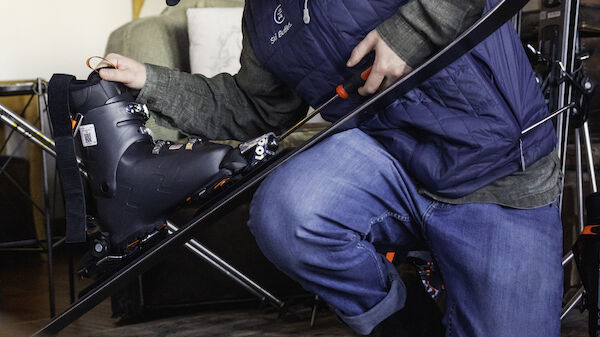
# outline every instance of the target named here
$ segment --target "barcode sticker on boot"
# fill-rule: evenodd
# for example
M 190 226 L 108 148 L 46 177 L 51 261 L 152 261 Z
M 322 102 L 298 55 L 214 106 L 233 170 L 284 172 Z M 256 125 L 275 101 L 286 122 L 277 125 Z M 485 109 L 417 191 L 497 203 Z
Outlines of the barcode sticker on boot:
M 87 124 L 79 127 L 79 131 L 81 136 L 82 146 L 87 147 L 97 145 L 97 139 L 94 125 L 92 124 Z

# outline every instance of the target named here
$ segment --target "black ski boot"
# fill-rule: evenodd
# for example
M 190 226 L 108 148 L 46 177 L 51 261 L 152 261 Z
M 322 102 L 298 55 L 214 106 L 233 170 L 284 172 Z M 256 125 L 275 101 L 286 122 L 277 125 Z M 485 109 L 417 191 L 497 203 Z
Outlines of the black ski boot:
M 186 199 L 210 194 L 237 172 L 247 167 L 248 163 L 238 150 L 226 145 L 212 143 L 197 137 L 181 144 L 164 141 L 154 141 L 150 130 L 144 126 L 149 116 L 146 106 L 135 102 L 134 98 L 121 83 L 103 81 L 96 72 L 92 72 L 86 81 L 71 81 L 69 88 L 69 115 L 74 122 L 73 137 L 76 151 L 86 172 L 88 191 L 85 196 L 89 207 L 88 217 L 93 216 L 101 234 L 94 236 L 90 257 L 96 266 L 111 260 L 122 260 L 140 245 L 146 243 L 159 232 L 165 232 L 165 217 L 175 206 L 185 203 Z

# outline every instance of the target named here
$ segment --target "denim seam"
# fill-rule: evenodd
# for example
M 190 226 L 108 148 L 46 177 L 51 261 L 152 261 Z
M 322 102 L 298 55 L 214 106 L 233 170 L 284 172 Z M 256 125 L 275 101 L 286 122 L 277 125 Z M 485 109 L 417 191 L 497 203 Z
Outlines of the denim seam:
M 357 248 L 365 250 L 371 257 L 375 263 L 378 273 L 378 275 L 381 285 L 385 288 L 387 284 L 386 283 L 387 278 L 385 276 L 378 262 L 378 257 L 375 252 L 371 250 L 366 248 L 362 242 L 358 242 L 356 246 Z
M 406 216 L 390 211 L 385 211 L 384 213 L 379 216 L 371 218 L 369 222 L 370 227 L 376 223 L 381 222 L 387 218 L 392 217 L 400 221 L 405 222 L 410 220 L 410 217 Z
M 428 227 L 426 222 L 427 220 L 430 216 L 436 206 L 434 206 L 438 203 L 434 200 L 427 208 L 425 211 L 422 215 L 420 223 L 425 241 L 429 242 Z
M 447 317 L 448 317 L 447 321 L 446 334 L 447 332 L 446 337 L 450 337 L 455 336 L 454 330 L 453 329 L 452 318 L 454 314 L 456 307 L 456 302 L 452 299 L 452 303 L 447 313 Z

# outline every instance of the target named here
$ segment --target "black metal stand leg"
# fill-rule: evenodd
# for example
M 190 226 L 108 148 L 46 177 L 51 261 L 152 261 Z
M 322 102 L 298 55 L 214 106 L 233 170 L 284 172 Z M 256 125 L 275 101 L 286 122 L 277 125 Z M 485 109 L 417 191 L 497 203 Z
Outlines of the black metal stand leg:
M 47 238 L 47 258 L 48 280 L 49 292 L 49 296 L 50 318 L 54 317 L 56 313 L 55 310 L 55 292 L 53 260 L 53 252 L 51 230 L 49 221 L 48 219 L 46 224 Z
M 49 291 L 49 295 L 50 317 L 54 317 L 56 313 L 55 302 L 55 293 L 53 255 L 52 228 L 51 224 L 52 218 L 49 196 L 48 169 L 48 154 L 44 151 L 42 151 L 43 169 L 43 183 L 44 205 L 44 215 L 46 232 L 47 250 L 48 279 Z M 42 133 L 47 125 L 46 116 L 42 113 L 44 104 L 43 97 L 42 99 L 43 92 L 42 81 L 38 77 L 37 84 L 38 111 L 39 113 L 40 122 Z
M 583 175 L 582 160 L 581 137 L 581 133 L 579 128 L 575 129 L 576 164 L 576 170 L 577 204 L 578 208 L 577 212 L 578 217 L 579 233 L 583 231 L 585 225 L 584 218 L 584 207 L 583 184 Z
M 563 306 L 561 313 L 560 319 L 562 320 L 570 311 L 576 307 L 578 303 L 582 300 L 584 291 L 583 287 L 580 287 L 573 297 L 569 300 L 567 304 Z
M 282 309 L 285 303 L 273 295 L 235 268 L 219 257 L 214 253 L 194 239 L 192 239 L 183 245 L 196 255 L 216 268 L 230 278 L 259 298 L 263 301 L 267 301 L 278 309 Z M 176 226 L 169 222 L 167 222 L 167 228 L 171 234 L 179 230 Z
M 315 326 L 317 313 L 318 309 L 319 297 L 318 295 L 315 295 L 314 300 L 314 302 L 311 314 L 310 325 L 309 323 L 310 328 L 313 328 Z
M 6 243 L 0 246 L 1 251 L 14 251 L 47 253 L 48 288 L 49 292 L 49 306 L 50 316 L 54 317 L 56 313 L 55 304 L 54 257 L 54 248 L 64 242 L 64 238 L 55 241 L 52 235 L 52 221 L 54 213 L 50 205 L 48 173 L 49 169 L 49 155 L 56 156 L 53 139 L 43 134 L 49 131 L 48 115 L 44 114 L 46 103 L 46 92 L 43 79 L 38 79 L 34 82 L 21 83 L 20 87 L 3 91 L 4 95 L 9 96 L 14 93 L 18 95 L 24 93 L 37 95 L 39 116 L 41 126 L 40 130 L 15 113 L 0 104 L 0 122 L 9 126 L 12 130 L 8 137 L 14 132 L 24 137 L 17 147 L 24 141 L 28 140 L 42 148 L 43 170 L 43 188 L 44 206 L 39 206 L 24 189 L 19 186 L 4 170 L 7 166 L 10 157 L 0 170 L 19 190 L 22 194 L 26 196 L 35 208 L 44 214 L 44 224 L 46 235 L 46 241 L 32 240 L 26 240 Z M 22 245 L 30 245 L 37 244 L 36 248 L 20 247 Z M 74 299 L 74 280 L 72 286 L 72 302 Z
M 579 231 L 582 232 L 585 224 L 583 215 L 584 211 L 583 178 L 583 167 L 582 162 L 583 160 L 582 151 L 582 144 L 587 156 L 589 173 L 591 182 L 592 192 L 597 192 L 597 187 L 594 163 L 593 162 L 593 156 L 589 131 L 588 123 L 586 120 L 581 127 L 575 129 L 576 163 L 577 196 L 578 214 L 578 219 Z M 578 291 L 575 294 L 562 309 L 561 318 L 562 319 L 584 298 L 584 291 L 583 287 L 579 287 Z M 563 259 L 563 267 L 569 262 L 573 260 L 573 252 L 569 251 Z
M 569 127 L 571 115 L 571 110 L 568 110 L 564 116 L 560 115 L 559 119 L 562 123 L 563 117 L 564 119 L 564 129 L 560 130 L 559 134 L 561 135 L 562 141 L 557 142 L 557 146 L 559 153 L 561 161 L 561 172 L 566 172 L 567 152 L 568 145 Z M 559 197 L 559 208 L 561 215 L 562 213 L 563 200 L 564 194 L 564 190 L 561 190 Z M 561 186 L 564 186 L 565 182 L 565 173 L 562 176 Z M 563 123 L 559 124 L 563 125 Z
M 69 272 L 69 288 L 70 304 L 73 304 L 75 301 L 75 281 L 74 276 L 75 270 L 74 272 L 74 267 L 73 254 L 71 249 L 69 253 L 68 274 Z
M 591 139 L 589 129 L 589 123 L 587 120 L 582 126 L 584 142 L 585 147 L 588 161 L 588 165 L 591 183 L 593 192 L 597 192 L 597 183 L 596 179 L 595 168 L 593 160 L 593 153 L 591 143 Z

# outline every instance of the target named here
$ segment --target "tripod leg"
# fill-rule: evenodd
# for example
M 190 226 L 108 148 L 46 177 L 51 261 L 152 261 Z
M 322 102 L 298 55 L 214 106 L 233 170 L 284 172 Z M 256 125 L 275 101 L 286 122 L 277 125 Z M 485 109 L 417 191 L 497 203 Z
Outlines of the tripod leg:
M 585 143 L 586 150 L 588 162 L 589 171 L 592 187 L 592 192 L 597 192 L 597 184 L 596 180 L 595 169 L 593 159 L 593 154 L 591 145 L 591 141 L 588 122 L 587 120 L 583 125 L 583 135 Z
M 560 136 L 558 143 L 558 148 L 559 156 L 561 160 L 561 171 L 564 173 L 566 172 L 567 150 L 569 130 L 569 124 L 571 113 L 571 109 L 565 114 L 559 115 L 557 126 L 557 131 Z M 559 210 L 562 215 L 562 208 L 564 193 L 564 187 L 562 188 L 559 198 Z M 561 186 L 564 186 L 565 178 L 565 174 L 562 174 L 562 179 Z M 564 124 L 562 123 L 564 118 Z
M 561 315 L 560 319 L 563 320 L 567 315 L 570 312 L 575 308 L 576 308 L 578 303 L 582 300 L 583 296 L 585 296 L 584 289 L 583 287 L 580 287 L 574 296 L 569 300 L 567 304 L 563 306 L 563 310 L 561 311 Z
M 580 128 L 576 128 L 575 131 L 576 158 L 576 168 L 577 190 L 578 219 L 579 227 L 579 231 L 582 232 L 585 226 L 584 219 L 584 210 L 583 187 L 583 179 L 582 158 L 581 139 L 581 135 Z
M 594 193 L 586 198 L 586 208 L 588 212 L 588 223 L 573 247 L 573 251 L 578 270 L 585 290 L 585 306 L 589 313 L 589 317 L 588 324 L 590 336 L 596 336 L 600 328 L 599 323 L 600 321 L 598 304 L 600 303 L 598 298 L 599 294 L 600 248 L 600 221 L 600 193 Z
M 313 307 L 311 313 L 310 325 L 309 323 L 310 328 L 312 328 L 315 326 L 317 313 L 318 312 L 319 296 L 315 294 Z
M 578 241 L 582 241 L 581 255 L 587 259 L 582 261 L 590 265 L 578 267 L 582 272 L 582 280 L 587 287 L 586 289 L 587 295 L 587 308 L 589 312 L 588 326 L 590 336 L 597 336 L 600 329 L 600 306 L 600 243 L 598 239 L 596 231 L 597 225 L 588 225 Z M 592 186 L 593 194 L 589 196 L 586 201 L 586 209 L 588 216 L 588 222 L 596 223 L 598 208 L 600 205 L 600 197 L 597 192 L 597 187 L 590 136 L 588 122 L 586 120 L 582 126 L 583 134 L 588 162 L 589 173 Z
M 248 277 L 220 258 L 207 248 L 194 239 L 190 239 L 184 246 L 196 255 L 216 268 L 245 288 L 263 301 L 267 300 L 270 304 L 279 309 L 284 307 L 285 303 L 277 298 Z M 173 233 L 178 231 L 177 227 L 171 223 L 167 222 L 169 233 Z

